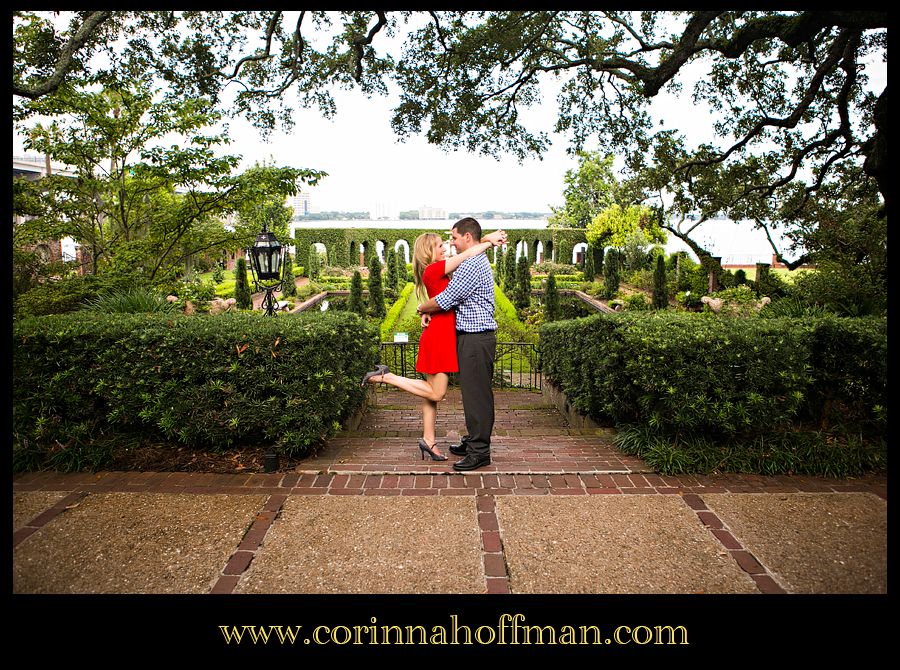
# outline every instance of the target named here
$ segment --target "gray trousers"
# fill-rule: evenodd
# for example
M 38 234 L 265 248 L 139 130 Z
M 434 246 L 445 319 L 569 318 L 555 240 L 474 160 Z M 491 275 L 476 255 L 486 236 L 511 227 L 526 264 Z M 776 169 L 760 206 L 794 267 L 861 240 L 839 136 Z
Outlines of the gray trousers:
M 490 457 L 490 443 L 494 420 L 494 399 L 492 386 L 495 354 L 496 350 L 496 333 L 492 331 L 469 333 L 457 331 L 457 351 L 459 363 L 459 373 L 458 377 L 463 403 L 467 434 L 462 440 L 467 449 L 467 455 L 479 458 Z

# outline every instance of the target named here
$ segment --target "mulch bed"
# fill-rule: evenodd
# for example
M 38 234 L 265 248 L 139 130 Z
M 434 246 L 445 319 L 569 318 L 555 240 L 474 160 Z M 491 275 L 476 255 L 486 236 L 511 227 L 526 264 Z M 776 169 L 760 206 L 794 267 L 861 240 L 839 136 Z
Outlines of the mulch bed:
M 224 452 L 200 451 L 163 445 L 152 445 L 117 451 L 112 461 L 103 469 L 119 471 L 176 472 L 198 472 L 222 474 L 264 473 L 265 456 L 269 449 L 262 447 L 247 447 L 230 449 Z M 289 459 L 280 455 L 278 472 L 291 471 L 299 464 L 299 459 Z

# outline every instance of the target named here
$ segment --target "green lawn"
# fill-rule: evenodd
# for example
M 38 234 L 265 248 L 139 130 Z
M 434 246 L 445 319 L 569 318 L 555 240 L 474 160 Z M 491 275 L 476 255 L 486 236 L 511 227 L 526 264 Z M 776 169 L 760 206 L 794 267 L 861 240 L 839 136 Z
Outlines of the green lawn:
M 778 269 L 770 269 L 770 272 L 780 275 L 780 278 L 790 283 L 800 274 L 806 272 L 813 272 L 816 270 L 803 269 L 791 270 L 776 268 Z M 755 280 L 756 276 L 756 268 L 745 268 L 744 270 L 745 275 L 748 280 Z M 735 272 L 735 269 L 730 271 Z

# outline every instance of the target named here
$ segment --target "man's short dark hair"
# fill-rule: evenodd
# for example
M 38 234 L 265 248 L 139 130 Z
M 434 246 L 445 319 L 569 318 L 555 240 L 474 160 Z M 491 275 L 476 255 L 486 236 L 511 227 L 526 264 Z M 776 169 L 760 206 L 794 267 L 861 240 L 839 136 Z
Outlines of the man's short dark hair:
M 482 230 L 480 225 L 477 220 L 471 217 L 465 217 L 454 224 L 452 228 L 456 230 L 460 236 L 464 236 L 466 233 L 470 233 L 474 241 L 479 242 L 481 241 Z

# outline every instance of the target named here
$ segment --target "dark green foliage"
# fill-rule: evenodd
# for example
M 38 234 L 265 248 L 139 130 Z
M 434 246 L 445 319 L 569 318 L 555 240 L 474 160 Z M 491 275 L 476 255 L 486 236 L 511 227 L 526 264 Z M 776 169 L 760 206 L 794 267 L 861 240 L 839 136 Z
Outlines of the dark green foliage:
M 558 319 L 560 315 L 560 297 L 556 285 L 555 273 L 551 272 L 548 276 L 544 297 L 544 310 L 543 319 L 545 323 Z
M 268 320 L 257 313 L 234 313 L 218 315 L 113 315 L 82 312 L 25 319 L 15 324 L 13 335 L 13 432 L 14 460 L 22 467 L 54 457 L 53 463 L 71 468 L 101 464 L 109 446 L 128 444 L 141 439 L 172 443 L 192 449 L 222 450 L 239 444 L 270 445 L 285 455 L 300 456 L 310 453 L 361 405 L 365 394 L 357 380 L 376 362 L 379 341 L 375 330 L 357 315 L 312 313 Z
M 516 308 L 521 310 L 530 306 L 531 300 L 531 287 L 530 282 L 531 278 L 528 260 L 524 255 L 519 257 L 516 267 L 516 280 L 514 292 L 514 303 Z
M 363 297 L 363 285 L 361 273 L 358 270 L 354 272 L 350 287 L 350 292 L 348 306 L 348 310 L 353 312 L 361 316 L 365 316 L 366 309 Z
M 870 434 L 886 431 L 887 393 L 887 320 L 881 317 L 841 318 L 828 315 L 819 318 L 809 318 L 802 320 L 811 327 L 810 360 L 815 380 L 808 391 L 805 418 L 818 423 L 824 428 L 832 426 L 850 426 Z
M 146 288 L 127 288 L 107 292 L 86 301 L 85 309 L 94 312 L 125 314 L 163 312 L 173 312 L 178 310 L 179 306 L 175 303 L 169 302 L 157 292 Z
M 745 271 L 742 269 L 737 269 L 734 273 L 734 285 L 742 285 L 747 283 L 747 279 Z
M 505 268 L 505 258 L 502 246 L 497 248 L 497 254 L 494 269 L 494 273 L 495 283 L 501 287 L 503 284 L 503 276 Z
M 506 252 L 504 260 L 503 283 L 503 289 L 508 293 L 512 293 L 516 285 L 516 277 L 517 279 L 516 268 L 517 268 L 515 247 L 510 245 Z
M 319 254 L 314 244 L 310 244 L 308 252 L 307 267 L 305 268 L 306 274 L 310 281 L 315 282 L 319 280 L 321 273 L 321 264 Z
M 607 252 L 603 267 L 604 271 L 604 290 L 606 298 L 613 298 L 619 290 L 620 281 L 619 254 L 617 250 L 613 248 Z
M 15 302 L 15 317 L 21 317 L 65 313 L 81 309 L 90 299 L 94 299 L 106 289 L 105 283 L 94 275 L 75 276 L 58 281 L 39 284 L 21 294 Z
M 588 247 L 593 250 L 593 259 L 595 276 L 603 272 L 604 254 L 604 247 L 591 245 Z
M 397 256 L 395 250 L 391 249 L 386 253 L 387 271 L 385 285 L 385 297 L 391 301 L 395 301 L 399 293 L 398 288 Z
M 583 281 L 588 282 L 593 281 L 596 274 L 594 262 L 594 256 L 591 245 L 588 245 L 584 256 L 583 277 Z
M 368 288 L 368 310 L 371 315 L 382 319 L 386 315 L 386 311 L 382 278 L 382 265 L 377 255 L 373 253 L 368 265 L 369 269 Z
M 787 283 L 776 273 L 771 273 L 769 264 L 757 264 L 757 270 L 756 279 L 750 283 L 755 290 L 758 297 L 768 296 L 773 300 L 785 296 L 789 293 L 790 289 Z
M 653 290 L 653 305 L 655 309 L 666 309 L 668 306 L 668 293 L 666 279 L 665 261 L 663 255 L 656 255 L 656 267 L 654 275 Z
M 243 258 L 239 258 L 236 263 L 234 272 L 235 278 L 235 293 L 236 305 L 238 309 L 252 309 L 252 296 L 247 276 L 246 260 Z
M 285 251 L 283 260 L 284 266 L 282 294 L 284 296 L 295 296 L 297 293 L 296 281 L 293 269 L 293 260 L 289 251 Z
M 750 436 L 787 428 L 799 422 L 817 427 L 838 425 L 872 435 L 883 429 L 886 413 L 886 325 L 884 319 L 782 319 L 722 318 L 712 314 L 661 312 L 629 314 L 625 313 L 544 325 L 540 330 L 544 377 L 564 390 L 575 409 L 600 421 L 643 424 L 669 431 L 713 437 Z
M 616 446 L 626 453 L 642 458 L 658 473 L 670 475 L 693 473 L 751 473 L 767 475 L 790 474 L 847 478 L 886 468 L 886 442 L 882 440 L 864 440 L 852 433 L 828 433 L 812 430 L 782 430 L 748 439 L 737 438 L 713 440 L 694 434 L 673 434 L 645 425 L 619 426 L 615 439 Z

